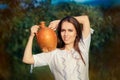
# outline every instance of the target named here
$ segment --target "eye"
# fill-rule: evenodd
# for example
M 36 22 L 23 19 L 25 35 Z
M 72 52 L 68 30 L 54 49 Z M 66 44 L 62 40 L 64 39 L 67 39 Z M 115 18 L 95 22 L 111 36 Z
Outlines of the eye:
M 65 30 L 66 29 L 61 29 L 61 32 L 64 32 Z
M 73 32 L 73 30 L 72 29 L 68 29 L 69 32 Z

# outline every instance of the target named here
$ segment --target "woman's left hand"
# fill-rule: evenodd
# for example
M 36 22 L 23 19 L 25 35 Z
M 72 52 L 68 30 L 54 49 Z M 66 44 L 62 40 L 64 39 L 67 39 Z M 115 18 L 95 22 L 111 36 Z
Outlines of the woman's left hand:
M 58 23 L 61 21 L 59 20 L 55 20 L 51 22 L 50 23 L 48 27 L 54 30 L 56 30 L 58 26 Z

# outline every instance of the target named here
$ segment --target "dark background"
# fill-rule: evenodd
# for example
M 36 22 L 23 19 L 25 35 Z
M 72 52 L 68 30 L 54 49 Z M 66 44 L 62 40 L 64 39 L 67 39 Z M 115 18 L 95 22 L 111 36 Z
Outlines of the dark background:
M 89 16 L 91 27 L 95 30 L 93 36 L 92 34 L 92 39 L 89 58 L 90 60 L 90 72 L 89 70 L 90 76 L 90 80 L 120 80 L 120 75 L 119 77 L 120 69 L 120 61 L 119 63 L 120 57 L 120 27 L 120 1 L 118 0 L 84 0 L 84 2 L 80 2 L 80 0 L 56 0 L 56 2 L 52 2 L 55 0 L 4 0 L 0 1 L 0 80 L 54 80 L 53 76 L 50 71 L 48 66 L 41 67 L 35 68 L 33 69 L 33 73 L 30 73 L 30 65 L 24 64 L 22 61 L 23 53 L 30 33 L 29 30 L 32 25 L 39 24 L 40 21 L 45 21 L 47 26 L 48 26 L 49 22 L 53 20 L 60 19 L 68 15 L 73 16 L 78 16 L 82 14 L 85 14 Z M 34 39 L 33 50 L 33 54 L 35 54 L 41 52 L 41 51 L 36 42 L 36 39 Z

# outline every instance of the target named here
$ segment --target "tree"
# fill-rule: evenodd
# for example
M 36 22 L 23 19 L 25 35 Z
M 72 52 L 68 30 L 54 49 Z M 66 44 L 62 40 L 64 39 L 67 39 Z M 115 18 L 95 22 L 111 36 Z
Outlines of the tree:
M 1 9 L 0 12 L 0 26 L 1 24 L 0 31 L 0 45 L 1 43 L 0 48 L 0 62 L 1 60 L 0 69 L 0 79 L 3 80 L 9 80 L 11 76 L 11 68 L 13 68 L 9 66 L 11 66 L 11 57 L 10 59 L 11 55 L 9 54 L 7 53 L 9 52 L 6 52 L 7 45 L 9 44 L 9 40 L 11 35 L 11 30 L 13 29 L 12 24 L 13 26 L 13 21 L 16 17 L 20 17 L 24 14 L 22 14 L 23 12 L 19 6 L 19 1 L 17 0 L 4 0 L 0 1 L 1 4 L 4 4 L 8 6 L 4 9 Z

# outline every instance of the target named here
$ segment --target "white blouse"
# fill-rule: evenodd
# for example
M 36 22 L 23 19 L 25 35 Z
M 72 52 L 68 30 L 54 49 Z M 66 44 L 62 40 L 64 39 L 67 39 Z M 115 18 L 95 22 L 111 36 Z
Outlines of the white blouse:
M 89 56 L 88 58 L 89 54 L 88 55 L 89 51 L 89 50 L 91 38 L 91 34 L 89 34 L 89 35 L 86 39 L 80 40 L 79 45 L 79 47 L 81 51 L 82 56 L 85 62 L 85 65 L 82 60 L 83 59 L 79 59 L 80 57 L 78 53 L 79 52 L 77 52 L 73 49 L 72 48 L 69 52 L 65 50 L 56 49 L 48 53 L 41 53 L 34 55 L 33 54 L 34 59 L 34 63 L 35 61 L 34 65 L 31 66 L 31 68 L 36 67 L 47 65 L 49 65 L 49 67 L 55 78 L 55 80 L 89 80 L 88 70 L 89 66 Z M 93 31 L 91 28 L 91 33 L 93 33 Z

